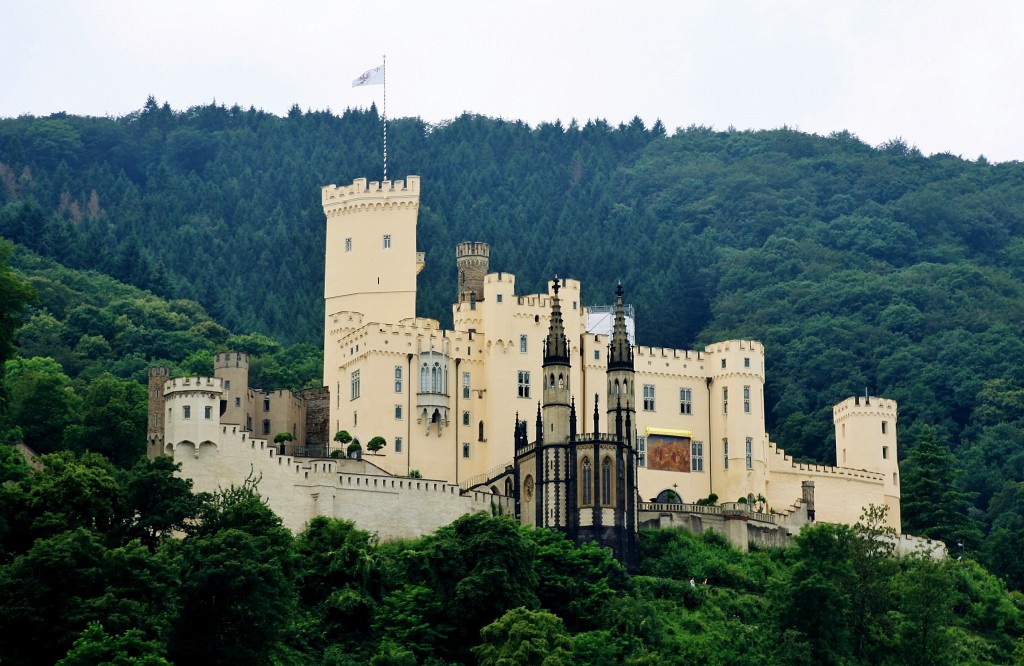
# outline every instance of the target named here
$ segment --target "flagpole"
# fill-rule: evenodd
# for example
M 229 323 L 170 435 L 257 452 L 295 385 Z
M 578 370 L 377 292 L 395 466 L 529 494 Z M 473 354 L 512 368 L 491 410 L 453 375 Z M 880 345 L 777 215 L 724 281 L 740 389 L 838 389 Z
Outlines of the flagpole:
M 386 103 L 386 53 L 383 57 L 383 78 L 384 82 L 382 113 L 384 123 L 383 126 L 383 180 L 388 181 L 387 172 L 387 126 Z

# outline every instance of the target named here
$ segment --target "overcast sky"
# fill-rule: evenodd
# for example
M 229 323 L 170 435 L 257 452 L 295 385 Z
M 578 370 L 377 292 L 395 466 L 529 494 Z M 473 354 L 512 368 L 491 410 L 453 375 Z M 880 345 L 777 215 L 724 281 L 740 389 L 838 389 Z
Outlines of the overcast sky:
M 788 126 L 819 134 L 848 129 L 873 146 L 898 136 L 928 154 L 947 151 L 971 159 L 983 154 L 992 161 L 1024 160 L 1024 1 L 755 1 L 746 0 L 614 2 L 545 1 L 285 2 L 277 1 L 1 0 L 0 40 L 6 57 L 0 72 L 0 117 L 59 112 L 118 116 L 140 108 L 149 94 L 179 110 L 214 101 L 283 114 L 295 103 L 305 110 L 381 104 L 382 87 L 351 88 L 351 80 L 387 57 L 387 110 L 390 117 L 415 116 L 437 123 L 466 111 L 528 122 L 600 118 L 616 124 L 638 115 L 649 125 L 660 117 L 670 131 L 693 124 L 744 129 Z

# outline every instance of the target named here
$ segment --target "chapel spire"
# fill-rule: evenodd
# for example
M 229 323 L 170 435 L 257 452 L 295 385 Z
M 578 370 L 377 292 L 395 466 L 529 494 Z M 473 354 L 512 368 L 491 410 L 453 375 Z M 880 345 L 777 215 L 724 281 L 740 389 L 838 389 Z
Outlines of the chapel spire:
M 548 335 L 545 340 L 543 365 L 569 365 L 569 350 L 564 329 L 559 296 L 560 282 L 556 274 L 554 279 L 551 303 L 551 315 Z
M 633 351 L 629 341 L 624 311 L 623 298 L 624 291 L 621 283 L 619 283 L 616 290 L 616 301 L 612 334 L 609 346 L 608 363 L 608 370 L 634 370 Z

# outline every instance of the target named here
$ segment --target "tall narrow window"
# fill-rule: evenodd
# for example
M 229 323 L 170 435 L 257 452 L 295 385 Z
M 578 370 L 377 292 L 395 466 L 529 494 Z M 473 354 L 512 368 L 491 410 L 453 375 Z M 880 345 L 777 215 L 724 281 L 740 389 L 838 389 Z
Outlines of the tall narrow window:
M 205 406 L 204 409 L 204 418 L 208 420 L 212 420 L 212 407 L 210 406 Z
M 482 419 L 478 424 L 478 441 L 485 442 L 485 437 L 484 422 Z
M 270 411 L 270 398 L 266 396 L 263 400 L 263 411 Z
M 187 405 L 183 406 L 183 418 L 186 419 L 190 419 L 191 417 L 191 407 Z
M 347 253 L 352 251 L 352 239 L 350 238 L 346 238 L 345 241 L 345 252 L 348 252 Z
M 881 425 L 881 430 L 882 434 L 886 434 L 887 432 L 887 422 L 882 420 Z
M 443 378 L 441 366 L 439 362 L 435 362 L 433 366 L 431 375 L 432 377 L 432 391 L 435 393 L 443 393 Z
M 750 366 L 750 358 L 748 357 L 744 357 L 744 366 L 745 368 L 749 368 Z
M 390 234 L 384 234 L 383 237 L 383 249 L 387 250 L 391 248 L 392 239 Z
M 470 373 L 464 372 L 462 376 L 463 394 L 464 399 L 470 399 Z
M 467 442 L 462 444 L 462 458 L 466 459 L 470 458 L 470 444 Z
M 612 474 L 611 472 L 612 466 L 610 457 L 605 457 L 602 462 L 601 475 L 601 504 L 605 506 L 610 506 L 612 502 L 611 496 L 612 482 Z
M 728 443 L 728 439 L 723 439 L 723 453 L 724 469 L 728 470 L 729 466 L 729 458 Z
M 518 396 L 521 398 L 530 398 L 530 371 L 518 371 Z
M 753 468 L 752 463 L 752 438 L 747 437 L 745 441 L 745 459 L 746 469 L 750 470 Z
M 403 441 L 402 437 L 396 437 L 394 441 L 394 451 L 401 454 L 403 446 Z
M 587 506 L 592 504 L 593 480 L 593 472 L 591 462 L 588 456 L 583 458 L 581 465 L 581 504 Z
M 723 409 L 723 413 L 728 414 L 728 406 L 729 396 L 728 387 L 723 387 L 722 392 Z
M 470 425 L 470 412 L 468 411 L 464 411 L 462 415 L 462 423 L 465 427 Z
M 528 338 L 525 334 L 520 336 L 520 353 L 527 353 Z
M 403 387 L 403 370 L 402 366 L 395 366 L 394 371 L 394 389 L 396 393 L 402 393 Z
M 680 414 L 692 414 L 692 391 L 688 388 L 680 388 Z
M 750 386 L 743 386 L 743 391 L 744 413 L 750 413 Z
M 655 385 L 643 385 L 643 407 L 644 411 L 655 411 Z
M 637 436 L 637 444 L 638 466 L 642 467 L 646 467 L 646 438 Z
M 703 472 L 704 468 L 703 463 L 704 459 L 703 452 L 703 441 L 691 441 L 691 472 Z
M 430 386 L 430 369 L 428 364 L 424 362 L 421 367 L 420 380 L 420 393 L 428 393 Z
M 401 420 L 403 417 L 403 410 L 402 405 L 396 403 L 394 411 L 396 420 Z
M 269 435 L 271 430 L 271 421 L 268 419 L 264 419 L 262 423 L 262 435 Z
M 350 375 L 351 393 L 351 399 L 354 400 L 360 397 L 360 370 L 353 370 Z

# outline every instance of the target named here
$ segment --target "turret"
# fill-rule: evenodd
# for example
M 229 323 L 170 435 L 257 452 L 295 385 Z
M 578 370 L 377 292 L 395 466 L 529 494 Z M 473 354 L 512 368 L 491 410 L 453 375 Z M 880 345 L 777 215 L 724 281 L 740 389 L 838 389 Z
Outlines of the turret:
M 623 297 L 624 292 L 621 283 L 617 287 L 612 332 L 608 348 L 607 361 L 607 392 L 606 396 L 607 432 L 616 433 L 616 419 L 628 418 L 631 423 L 635 423 L 635 376 L 633 350 L 628 338 Z M 635 442 L 634 433 L 624 433 L 631 444 Z
M 544 343 L 542 368 L 544 441 L 553 443 L 567 441 L 569 433 L 571 388 L 570 383 L 570 356 L 569 347 L 564 329 L 559 296 L 560 283 L 556 275 L 553 284 L 553 293 L 551 301 L 551 316 L 548 333 Z
M 151 459 L 167 453 L 163 450 L 165 431 L 165 402 L 163 392 L 165 383 L 169 377 L 169 368 L 162 366 L 154 366 L 149 369 L 148 384 L 147 452 L 147 458 Z
M 221 419 L 223 423 L 240 425 L 248 428 L 246 417 L 249 409 L 248 380 L 248 355 L 240 352 L 225 352 L 216 354 L 214 360 L 214 375 L 221 379 L 224 391 L 220 409 Z
M 220 435 L 220 422 L 219 413 L 220 401 L 223 391 L 222 382 L 219 378 L 203 377 L 179 377 L 167 381 L 164 386 L 165 415 L 165 442 L 176 450 L 181 446 L 187 445 L 197 458 L 203 444 L 216 446 Z
M 470 303 L 484 300 L 484 279 L 487 274 L 489 266 L 489 247 L 487 243 L 481 242 L 464 242 L 456 245 L 456 259 L 458 270 L 458 294 L 457 303 Z
M 888 524 L 899 532 L 901 528 L 900 501 L 901 495 L 897 443 L 897 401 L 870 396 L 855 396 L 847 399 L 833 407 L 835 430 L 837 466 L 858 470 L 864 470 L 883 474 L 884 503 L 889 507 Z

